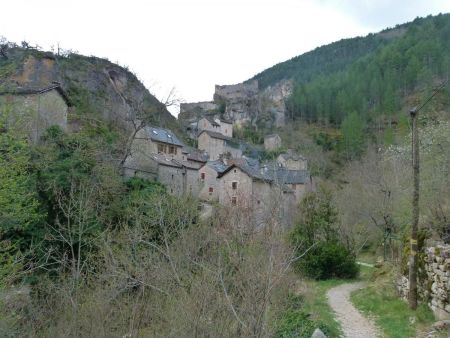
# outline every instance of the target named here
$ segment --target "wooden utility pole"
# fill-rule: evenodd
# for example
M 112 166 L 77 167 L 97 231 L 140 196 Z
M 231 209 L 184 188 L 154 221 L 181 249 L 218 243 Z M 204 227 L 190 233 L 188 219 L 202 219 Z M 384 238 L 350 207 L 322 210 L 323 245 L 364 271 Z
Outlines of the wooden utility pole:
M 418 110 L 415 108 L 410 110 L 410 115 L 412 123 L 412 157 L 413 177 L 414 185 L 412 205 L 413 209 L 413 215 L 411 233 L 409 268 L 409 307 L 414 310 L 417 308 L 417 258 L 418 244 L 417 240 L 419 217 L 419 176 L 420 172 L 419 159 L 419 138 L 417 121 L 418 117 Z

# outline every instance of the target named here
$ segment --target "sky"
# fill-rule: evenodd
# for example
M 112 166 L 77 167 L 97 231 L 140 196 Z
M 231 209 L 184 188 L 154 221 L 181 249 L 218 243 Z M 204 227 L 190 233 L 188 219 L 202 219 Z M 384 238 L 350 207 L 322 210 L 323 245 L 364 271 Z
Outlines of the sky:
M 1 0 L 0 36 L 17 43 L 24 40 L 48 50 L 59 44 L 61 48 L 74 50 L 81 54 L 108 58 L 112 62 L 129 67 L 155 96 L 162 101 L 174 87 L 177 98 L 185 102 L 207 101 L 212 99 L 215 84 L 232 84 L 244 81 L 271 66 L 318 47 L 341 39 L 365 35 L 412 20 L 418 16 L 450 12 L 450 0 L 234 0 L 65 0 Z M 177 109 L 171 109 L 172 114 L 177 114 Z

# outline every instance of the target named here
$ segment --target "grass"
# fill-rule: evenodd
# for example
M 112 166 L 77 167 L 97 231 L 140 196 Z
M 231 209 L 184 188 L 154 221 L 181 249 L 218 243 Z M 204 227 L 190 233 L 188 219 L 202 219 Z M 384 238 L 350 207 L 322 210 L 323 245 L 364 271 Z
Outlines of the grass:
M 347 279 L 334 279 L 315 281 L 317 280 L 303 280 L 298 288 L 297 293 L 301 295 L 301 302 L 292 306 L 283 316 L 278 326 L 279 328 L 277 337 L 311 337 L 311 324 L 315 328 L 319 327 L 325 334 L 329 338 L 341 337 L 342 331 L 339 322 L 335 320 L 335 315 L 328 303 L 326 295 L 327 291 L 332 288 L 345 283 L 350 283 L 362 280 L 368 280 L 372 273 L 373 268 L 360 266 L 360 278 L 351 280 Z
M 415 312 L 409 309 L 407 303 L 397 297 L 394 289 L 387 286 L 382 287 L 373 285 L 363 289 L 352 292 L 351 299 L 354 304 L 360 311 L 373 318 L 375 322 L 384 332 L 387 337 L 396 338 L 417 337 L 417 331 L 426 327 L 433 323 L 434 316 L 430 309 L 424 304 L 420 305 Z
M 339 279 L 329 279 L 331 280 L 317 281 L 307 281 L 306 284 L 307 291 L 305 294 L 304 311 L 311 314 L 311 319 L 317 322 L 322 322 L 326 324 L 328 331 L 326 334 L 329 338 L 341 336 L 342 332 L 339 322 L 335 321 L 335 316 L 327 301 L 326 292 L 333 287 L 352 281 Z

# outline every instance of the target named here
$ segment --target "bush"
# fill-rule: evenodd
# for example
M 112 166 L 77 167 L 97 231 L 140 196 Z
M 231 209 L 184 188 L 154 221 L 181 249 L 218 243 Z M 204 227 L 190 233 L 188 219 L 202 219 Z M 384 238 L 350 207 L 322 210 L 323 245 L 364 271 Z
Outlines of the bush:
M 298 261 L 297 268 L 308 276 L 317 279 L 342 278 L 355 278 L 359 272 L 359 268 L 356 262 L 355 256 L 342 244 L 336 241 L 330 241 L 326 242 L 321 242 L 308 252 L 302 259 Z
M 300 204 L 300 210 L 301 216 L 298 223 L 293 229 L 290 235 L 290 239 L 298 255 L 303 257 L 296 262 L 296 269 L 304 273 L 308 276 L 316 279 L 341 278 L 352 278 L 357 276 L 359 270 L 356 264 L 355 257 L 350 249 L 340 242 L 338 223 L 339 225 L 338 213 L 332 202 L 331 192 L 322 187 L 318 192 L 313 192 L 306 194 Z
M 275 337 L 282 338 L 289 337 L 310 338 L 316 328 L 320 328 L 327 336 L 331 336 L 331 331 L 328 325 L 320 321 L 314 320 L 310 314 L 301 308 L 304 307 L 303 297 L 290 295 L 289 298 L 289 305 L 285 312 L 283 312 L 282 317 L 277 321 Z

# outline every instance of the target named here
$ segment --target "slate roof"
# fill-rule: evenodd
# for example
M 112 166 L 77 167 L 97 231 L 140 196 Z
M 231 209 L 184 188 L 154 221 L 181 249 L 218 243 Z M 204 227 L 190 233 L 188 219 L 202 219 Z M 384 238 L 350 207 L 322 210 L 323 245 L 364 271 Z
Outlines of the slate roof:
M 228 165 L 224 163 L 220 160 L 216 160 L 214 161 L 208 161 L 206 165 L 207 165 L 214 170 L 219 174 L 223 173 L 230 165 Z
M 187 159 L 193 161 L 204 163 L 207 162 L 209 157 L 205 152 L 198 149 L 192 147 L 184 146 L 182 150 L 183 153 L 187 155 Z
M 210 137 L 223 140 L 226 142 L 228 146 L 238 149 L 240 149 L 241 145 L 238 141 L 230 137 L 229 137 L 217 132 L 206 130 L 204 130 L 200 132 L 198 136 L 199 136 L 203 133 L 207 133 Z
M 61 96 L 68 106 L 71 108 L 72 104 L 66 93 L 63 89 L 59 83 L 52 83 L 51 85 L 41 88 L 23 87 L 19 87 L 2 91 L 0 91 L 0 95 L 29 95 L 42 94 L 48 92 L 52 90 L 56 90 Z
M 291 159 L 296 161 L 301 160 L 307 160 L 302 155 L 298 154 L 291 149 L 290 149 L 285 153 L 278 155 L 282 157 L 286 160 L 287 160 Z
M 310 175 L 308 171 L 306 170 L 295 170 L 279 169 L 274 172 L 276 178 L 279 183 L 290 184 L 305 184 L 309 179 Z
M 182 168 L 182 164 L 181 164 L 174 160 L 165 156 L 164 154 L 152 154 L 150 157 L 154 160 L 159 164 L 161 165 L 173 167 Z
M 212 125 L 216 127 L 220 127 L 220 124 L 219 124 L 215 121 L 213 117 L 205 115 L 205 116 L 202 117 L 204 118 L 210 122 L 211 124 Z
M 222 177 L 233 168 L 238 168 L 254 179 L 270 182 L 274 182 L 282 185 L 284 190 L 289 191 L 289 188 L 284 185 L 289 184 L 305 184 L 308 180 L 310 176 L 309 172 L 306 170 L 289 170 L 275 166 L 260 166 L 259 161 L 255 159 L 243 157 L 238 159 L 230 160 L 229 167 L 221 173 L 219 173 L 218 177 Z
M 221 118 L 219 120 L 224 123 L 231 124 L 233 124 L 233 121 L 227 119 Z
M 172 131 L 158 127 L 147 126 L 146 125 L 145 130 L 148 136 L 151 140 L 168 144 L 170 144 L 183 147 L 183 144 Z
M 173 162 L 189 169 L 198 170 L 202 167 L 202 163 L 193 163 L 186 161 L 177 160 L 173 159 L 172 162 Z
M 273 181 L 269 171 L 265 171 L 261 169 L 257 160 L 243 157 L 245 158 L 234 159 L 230 161 L 230 166 L 223 172 L 218 175 L 219 178 L 223 176 L 234 168 L 238 168 L 254 179 L 270 182 Z
M 224 135 L 218 132 L 211 131 L 207 130 L 202 130 L 199 135 L 199 136 L 203 133 L 207 133 L 209 136 L 213 138 L 220 139 L 227 141 L 231 141 L 232 139 L 233 138 Z

